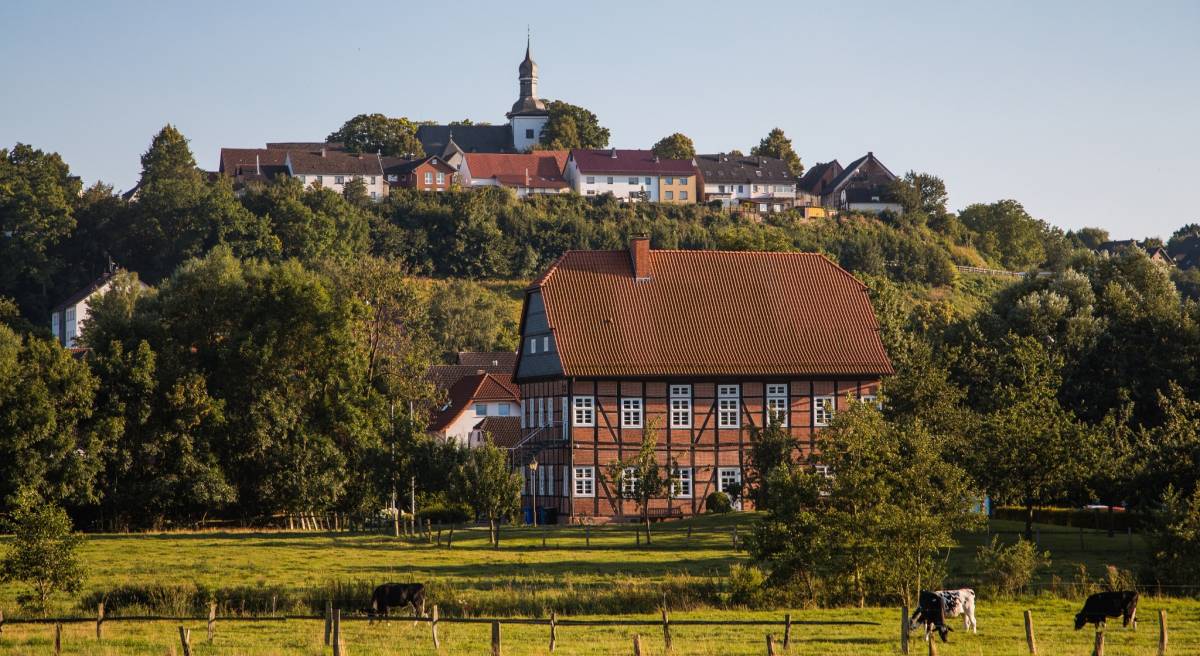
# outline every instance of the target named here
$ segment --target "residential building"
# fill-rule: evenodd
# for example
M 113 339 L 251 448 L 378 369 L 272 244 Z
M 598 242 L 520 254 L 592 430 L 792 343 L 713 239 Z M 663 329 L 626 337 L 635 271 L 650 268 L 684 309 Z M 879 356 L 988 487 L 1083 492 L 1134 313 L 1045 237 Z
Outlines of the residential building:
M 236 148 L 221 148 L 218 173 L 233 180 L 234 188 L 240 190 L 247 184 L 253 182 L 267 182 L 279 175 L 290 176 L 286 163 L 287 151 L 282 149 Z
M 298 180 L 304 185 L 328 188 L 339 194 L 343 192 L 345 184 L 357 178 L 364 182 L 367 194 L 373 199 L 380 200 L 387 196 L 387 185 L 385 181 L 381 158 L 378 154 L 356 154 L 324 147 L 316 150 L 286 150 L 285 165 L 290 175 Z
M 413 160 L 399 158 L 382 158 L 382 162 L 384 178 L 389 188 L 412 188 L 424 191 L 443 192 L 450 190 L 457 181 L 457 170 L 438 156 L 431 156 Z
M 634 503 L 621 497 L 621 482 L 607 475 L 611 464 L 637 453 L 645 430 L 656 429 L 660 463 L 674 462 L 675 499 L 656 499 L 649 508 L 653 516 L 680 516 L 703 512 L 705 496 L 718 489 L 737 490 L 748 475 L 751 432 L 775 419 L 799 441 L 801 459 L 815 463 L 815 434 L 851 402 L 876 402 L 881 378 L 893 372 L 865 286 L 822 254 L 803 253 L 652 250 L 647 239 L 633 239 L 628 250 L 566 252 L 526 290 L 521 323 L 521 348 L 514 380 L 520 387 L 523 436 L 513 454 L 515 465 L 528 475 L 527 464 L 537 458 L 537 475 L 526 478 L 526 506 L 536 488 L 538 503 L 570 521 L 606 521 L 637 516 Z
M 506 114 L 509 123 L 504 125 L 423 125 L 418 127 L 416 134 L 427 155 L 437 155 L 457 166 L 455 153 L 520 153 L 529 151 L 540 142 L 543 131 L 550 118 L 545 102 L 537 96 L 538 80 L 538 65 L 532 60 L 529 40 L 524 59 L 518 67 L 519 91 L 518 99 Z
M 890 186 L 898 178 L 874 156 L 873 152 L 869 152 L 864 156 L 856 159 L 825 183 L 824 179 L 839 167 L 836 160 L 828 165 L 819 165 L 821 176 L 810 181 L 815 193 L 820 193 L 822 206 L 844 211 L 871 213 L 886 211 L 902 213 L 903 209 Z
M 1175 260 L 1163 246 L 1140 241 L 1134 239 L 1103 242 L 1094 249 L 1096 253 L 1107 256 L 1114 256 L 1131 251 L 1140 251 L 1144 253 L 1155 263 L 1170 266 L 1175 266 Z
M 464 446 L 469 446 L 471 433 L 483 418 L 492 416 L 503 417 L 517 417 L 519 410 L 520 397 L 518 388 L 513 384 L 510 374 L 500 373 L 477 372 L 461 376 L 446 389 L 446 399 L 433 415 L 429 427 L 431 433 L 455 440 Z M 430 373 L 435 378 L 439 375 Z
M 119 270 L 114 267 L 100 276 L 90 284 L 74 293 L 51 310 L 50 324 L 53 338 L 66 348 L 77 348 L 78 340 L 90 315 L 90 304 L 111 289 L 115 277 Z M 143 288 L 147 286 L 140 283 Z
M 718 153 L 696 156 L 695 160 L 703 190 L 703 201 L 708 202 L 719 201 L 725 209 L 740 209 L 761 214 L 787 211 L 798 204 L 797 179 L 790 171 L 787 163 L 780 159 L 756 156 L 743 156 Z
M 522 436 L 522 430 L 519 416 L 488 416 L 479 421 L 470 433 L 468 446 L 474 448 L 483 444 L 486 439 L 490 438 L 495 445 L 506 449 L 512 449 L 516 447 Z
M 659 158 L 651 150 L 624 150 L 620 149 L 586 150 L 571 150 L 565 166 L 565 177 L 573 190 L 580 194 L 589 196 L 611 194 L 621 200 L 689 204 L 696 203 L 699 189 L 698 178 L 693 160 Z
M 519 197 L 523 197 L 532 194 L 565 193 L 571 189 L 562 173 L 568 156 L 568 151 L 539 151 L 526 154 L 466 153 L 459 168 L 459 177 L 464 187 L 502 186 L 514 189 Z

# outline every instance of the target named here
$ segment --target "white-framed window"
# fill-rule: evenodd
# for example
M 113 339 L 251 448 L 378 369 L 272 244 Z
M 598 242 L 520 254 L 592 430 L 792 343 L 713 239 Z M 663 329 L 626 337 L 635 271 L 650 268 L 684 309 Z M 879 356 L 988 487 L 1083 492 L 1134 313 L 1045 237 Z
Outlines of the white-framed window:
M 574 497 L 595 497 L 595 472 L 594 467 L 574 467 L 573 473 L 574 489 Z
M 738 193 L 744 193 L 744 185 L 738 185 L 737 189 Z
M 878 399 L 877 395 L 873 394 L 865 394 L 860 397 L 860 401 L 867 404 L 874 405 L 877 409 L 882 410 L 882 403 Z
M 555 466 L 545 466 L 546 480 L 546 494 L 555 494 L 554 479 Z
M 542 336 L 542 352 L 550 352 L 550 341 L 549 336 Z
M 813 421 L 815 426 L 827 426 L 832 419 L 835 409 L 835 397 L 831 395 L 814 397 L 813 414 Z
M 442 172 L 438 172 L 436 177 L 438 186 L 439 185 L 443 185 L 445 181 L 445 174 Z
M 375 185 L 377 182 L 376 176 L 370 176 L 370 183 L 371 185 Z
M 345 180 L 344 176 L 335 176 L 335 184 L 344 184 L 344 180 Z
M 628 184 L 631 185 L 637 185 L 638 183 L 638 177 L 629 177 L 628 180 Z
M 573 399 L 573 417 L 572 422 L 574 426 L 588 427 L 595 425 L 595 404 L 594 397 L 590 396 L 575 396 Z
M 474 411 L 476 416 L 479 417 L 487 416 L 487 403 L 474 403 Z
M 692 424 L 692 385 L 670 385 L 670 427 L 675 428 L 690 428 Z
M 526 403 L 524 399 L 519 401 L 520 423 L 520 427 L 523 429 L 527 427 L 526 414 Z
M 305 176 L 303 175 L 296 175 L 298 176 L 293 176 L 303 185 L 305 181 Z
M 687 185 L 688 183 L 688 177 L 680 177 L 679 180 L 679 184 L 683 185 Z
M 536 470 L 537 488 L 537 493 L 540 495 L 544 495 L 546 490 L 545 481 L 546 470 L 544 467 L 540 467 Z
M 778 420 L 781 426 L 786 427 L 788 424 L 788 401 L 787 384 L 766 384 L 766 420 L 769 422 L 773 420 Z
M 832 478 L 832 474 L 830 466 L 826 465 L 819 465 L 814 465 L 814 471 L 825 478 Z
M 425 172 L 424 177 L 424 184 L 429 185 L 433 183 L 433 176 L 432 172 Z
M 595 184 L 595 176 L 587 176 L 586 179 L 586 183 L 589 184 Z
M 398 175 L 394 174 L 387 174 L 386 178 L 388 182 L 394 182 L 398 181 L 399 177 Z
M 537 342 L 536 338 L 529 338 L 529 353 L 533 354 L 537 353 Z
M 497 416 L 510 416 L 511 409 L 509 403 L 501 403 L 497 405 Z
M 636 469 L 631 467 L 623 468 L 620 484 L 621 495 L 625 498 L 633 498 L 635 494 L 638 481 L 638 477 L 636 474 Z
M 59 313 L 55 312 L 56 313 L 52 313 L 51 324 L 51 328 L 52 334 L 55 340 L 58 340 L 60 337 L 60 326 Z
M 666 200 L 673 200 L 674 198 L 674 192 L 670 190 L 665 191 L 665 196 Z
M 323 175 L 315 175 L 315 180 L 318 186 L 323 184 Z
M 378 198 L 378 192 L 374 191 L 370 191 L 370 196 L 373 200 Z
M 674 497 L 687 499 L 693 497 L 693 479 L 692 475 L 693 471 L 691 468 L 677 468 L 672 473 L 672 488 Z
M 644 179 L 644 183 L 647 187 L 648 186 L 652 185 L 652 178 L 650 177 L 645 177 Z
M 525 132 L 525 138 L 528 139 L 533 139 L 534 137 L 534 130 L 532 129 L 526 129 Z
M 738 385 L 718 385 L 718 428 L 739 428 L 740 396 L 740 390 Z
M 73 346 L 73 341 L 77 335 L 76 314 L 75 307 L 72 306 L 65 309 L 65 340 L 67 346 Z
M 669 185 L 673 184 L 673 178 L 671 177 L 668 177 L 664 178 L 664 183 L 665 185 Z
M 538 397 L 538 426 L 540 427 L 545 426 L 545 397 Z
M 612 176 L 607 176 L 606 181 L 608 185 L 610 185 L 614 184 L 614 177 Z
M 546 404 L 547 426 L 554 426 L 554 398 L 546 398 Z
M 528 415 L 527 422 L 529 427 L 535 427 L 535 406 L 532 399 L 530 399 L 527 405 L 528 411 Z
M 643 398 L 621 398 L 621 424 L 622 428 L 641 428 L 643 425 Z
M 718 469 L 718 480 L 719 490 L 733 496 L 729 491 L 740 492 L 742 475 L 740 469 L 736 467 L 723 467 Z

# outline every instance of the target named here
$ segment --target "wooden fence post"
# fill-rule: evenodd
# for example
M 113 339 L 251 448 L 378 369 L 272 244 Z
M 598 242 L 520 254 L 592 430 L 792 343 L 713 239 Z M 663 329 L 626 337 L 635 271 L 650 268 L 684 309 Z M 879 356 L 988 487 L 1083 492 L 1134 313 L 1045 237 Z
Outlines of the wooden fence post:
M 734 524 L 732 530 L 732 543 L 733 549 L 736 553 L 739 549 L 738 538 L 738 528 L 737 524 Z
M 1168 641 L 1167 616 L 1165 609 L 1159 609 L 1159 616 L 1160 624 L 1159 641 L 1157 655 L 1160 656 L 1166 656 Z
M 665 650 L 670 650 L 672 646 L 672 641 L 669 622 L 668 612 L 665 606 L 662 609 L 662 624 L 664 640 Z
M 1030 654 L 1036 654 L 1037 652 L 1036 643 L 1034 634 L 1031 610 L 1024 610 L 1024 621 L 1025 631 L 1028 649 Z
M 1104 633 L 1103 629 L 1097 626 L 1093 656 L 1104 656 Z
M 431 544 L 433 541 L 432 525 L 431 520 L 432 519 L 426 518 L 425 523 L 426 538 L 426 542 Z
M 431 609 L 430 621 L 433 645 L 435 650 L 439 649 L 440 645 L 437 630 L 439 616 L 438 607 L 435 603 Z
M 692 526 L 690 523 L 687 528 L 687 532 L 686 541 L 689 546 L 692 538 Z
M 502 656 L 501 631 L 501 623 L 495 620 L 492 624 L 492 656 Z
M 190 645 L 190 630 L 180 625 L 179 629 L 179 633 L 182 649 L 183 656 L 191 656 Z
M 785 651 L 790 649 L 790 644 L 792 624 L 790 612 L 785 615 L 785 628 L 783 644 L 783 648 Z
M 341 610 L 336 608 L 333 612 L 332 631 L 332 644 L 334 656 L 344 656 L 342 649 L 342 644 L 340 628 L 340 622 Z
M 590 548 L 590 524 L 585 524 L 585 546 Z
M 102 640 L 102 628 L 104 619 L 105 605 L 103 601 L 100 601 L 97 606 L 96 634 L 96 638 L 98 642 Z
M 551 611 L 550 618 L 550 634 L 549 651 L 552 652 L 556 649 L 556 615 L 555 611 Z
M 767 633 L 766 638 L 767 656 L 776 656 L 775 645 L 773 636 Z
M 642 648 L 641 643 L 640 634 L 635 634 L 633 641 L 633 652 L 634 656 L 642 656 Z
M 906 605 L 902 607 L 900 630 L 900 638 L 901 654 L 909 654 L 909 636 L 910 632 L 909 613 L 909 608 Z
M 0 634 L 4 633 L 3 632 L 4 618 L 3 612 L 4 611 L 0 610 Z
M 213 644 L 214 638 L 217 605 L 216 602 L 210 602 L 207 623 L 207 638 L 209 646 Z
M 325 615 L 324 640 L 325 646 L 329 646 L 331 641 L 332 621 L 333 614 L 331 601 L 327 600 Z
M 927 641 L 928 645 L 928 656 L 937 656 L 936 635 L 930 634 Z
M 56 623 L 55 628 L 54 645 L 55 655 L 58 656 L 61 654 L 61 643 L 62 623 Z

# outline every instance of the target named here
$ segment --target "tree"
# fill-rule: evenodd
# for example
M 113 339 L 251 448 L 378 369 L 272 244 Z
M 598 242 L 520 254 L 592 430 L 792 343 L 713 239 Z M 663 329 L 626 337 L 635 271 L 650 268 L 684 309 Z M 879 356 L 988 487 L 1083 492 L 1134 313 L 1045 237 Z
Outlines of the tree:
M 672 460 L 668 462 L 665 469 L 659 465 L 656 452 L 658 429 L 657 419 L 651 419 L 642 432 L 642 438 L 639 450 L 636 455 L 611 463 L 608 467 L 609 479 L 617 486 L 620 498 L 634 501 L 645 529 L 647 546 L 651 544 L 649 506 L 654 499 L 666 498 L 668 505 L 677 495 L 677 483 L 675 473 L 678 469 L 677 464 Z
M 0 509 L 16 502 L 24 491 L 34 490 L 50 501 L 84 503 L 96 500 L 95 477 L 100 465 L 100 456 L 112 427 L 93 420 L 93 405 L 97 382 L 86 365 L 52 340 L 31 336 L 22 337 L 6 326 L 0 324 Z
M 1190 494 L 1181 492 L 1172 485 L 1164 491 L 1157 509 L 1153 512 L 1146 533 L 1148 546 L 1146 564 L 1148 573 L 1158 582 L 1173 585 L 1195 585 L 1200 579 L 1200 489 L 1193 490 Z
M 0 295 L 12 297 L 28 316 L 48 317 L 50 304 L 48 295 L 54 277 L 62 268 L 75 264 L 61 260 L 54 248 L 68 238 L 76 226 L 74 211 L 81 186 L 78 178 L 72 176 L 67 166 L 56 153 L 48 154 L 24 144 L 17 144 L 12 150 L 0 148 L 0 263 Z
M 776 127 L 769 132 L 767 136 L 762 139 L 759 144 L 751 149 L 751 155 L 781 159 L 787 164 L 791 173 L 796 176 L 802 175 L 805 169 L 798 155 L 794 150 L 791 141 L 785 134 L 781 128 Z
M 549 150 L 584 149 L 595 149 L 607 147 L 610 137 L 610 130 L 601 126 L 595 114 L 584 108 L 559 100 L 552 100 L 547 103 L 549 118 L 541 134 L 540 148 Z
M 1046 241 L 1049 230 L 1046 224 L 1030 216 L 1019 202 L 1012 200 L 1003 200 L 988 204 L 973 204 L 959 212 L 959 220 L 969 229 L 977 233 L 972 241 L 981 253 L 1008 269 L 1021 270 L 1041 263 L 1046 258 Z
M 1085 248 L 1091 249 L 1095 249 L 1101 244 L 1110 240 L 1110 235 L 1108 231 L 1102 228 L 1096 227 L 1084 227 L 1070 234 Z
M 510 467 L 505 450 L 496 446 L 488 434 L 483 444 L 471 449 L 465 463 L 459 469 L 456 497 L 472 508 L 476 515 L 486 518 L 489 524 L 489 537 L 492 545 L 498 549 L 500 538 L 500 520 L 514 516 L 519 507 L 522 487 L 522 476 Z
M 365 187 L 360 179 L 347 183 L 341 196 L 328 188 L 306 187 L 293 177 L 280 176 L 266 185 L 254 185 L 242 196 L 242 204 L 257 216 L 269 221 L 272 231 L 279 241 L 281 258 L 297 258 L 307 262 L 314 262 L 324 259 L 348 261 L 365 254 L 369 247 L 370 199 L 365 197 Z
M 931 174 L 908 171 L 904 177 L 894 180 L 892 184 L 892 190 L 902 206 L 906 214 L 919 212 L 930 218 L 944 216 L 947 212 L 946 205 L 949 200 L 944 181 L 940 178 Z
M 404 157 L 423 157 L 425 153 L 420 141 L 415 137 L 418 124 L 404 117 L 391 118 L 379 113 L 357 115 L 344 123 L 341 128 L 327 136 L 327 142 L 340 142 L 349 151 L 355 153 L 380 153 L 385 156 Z
M 774 418 L 766 427 L 761 429 L 751 426 L 751 446 L 749 458 L 752 467 L 748 476 L 756 506 L 760 510 L 768 510 L 771 506 L 770 482 L 778 470 L 791 470 L 794 466 L 799 445 L 797 439 Z
M 27 583 L 32 589 L 32 594 L 17 597 L 22 604 L 32 607 L 45 614 L 50 596 L 58 591 L 75 592 L 83 585 L 84 569 L 78 558 L 77 549 L 83 538 L 73 533 L 71 520 L 64 510 L 31 494 L 25 494 L 15 508 L 5 528 L 13 533 L 6 555 L 0 563 L 0 580 Z
M 440 347 L 445 356 L 464 351 L 515 351 L 520 309 L 519 304 L 477 282 L 456 278 L 448 281 L 435 283 L 429 297 L 429 311 L 431 336 Z
M 657 156 L 664 159 L 685 159 L 689 160 L 695 157 L 695 148 L 692 140 L 684 134 L 676 132 L 657 141 L 652 148 L 652 152 Z
M 776 469 L 771 480 L 774 500 L 766 518 L 757 526 L 750 542 L 751 555 L 770 566 L 772 580 L 779 585 L 820 578 L 826 587 L 863 606 L 868 600 L 912 600 L 918 590 L 938 585 L 944 575 L 941 551 L 955 544 L 954 533 L 979 527 L 983 518 L 970 510 L 979 501 L 966 472 L 944 459 L 938 439 L 919 424 L 890 424 L 871 404 L 857 403 L 837 415 L 829 427 L 818 434 L 816 451 L 832 475 L 826 476 L 809 468 Z

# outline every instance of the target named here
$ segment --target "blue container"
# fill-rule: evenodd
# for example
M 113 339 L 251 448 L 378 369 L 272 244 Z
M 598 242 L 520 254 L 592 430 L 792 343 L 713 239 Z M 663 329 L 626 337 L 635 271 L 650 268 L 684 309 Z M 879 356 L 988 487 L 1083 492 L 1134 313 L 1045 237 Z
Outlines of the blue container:
M 531 507 L 523 507 L 522 511 L 523 515 L 524 523 L 527 525 L 531 525 L 533 521 L 533 513 Z

